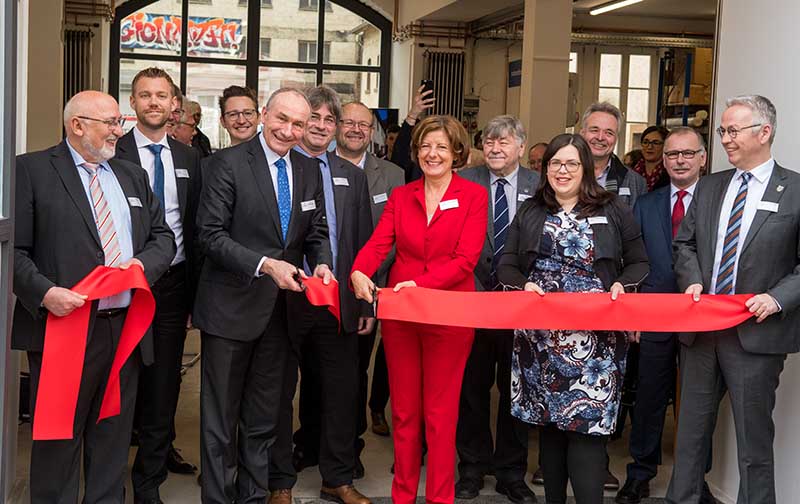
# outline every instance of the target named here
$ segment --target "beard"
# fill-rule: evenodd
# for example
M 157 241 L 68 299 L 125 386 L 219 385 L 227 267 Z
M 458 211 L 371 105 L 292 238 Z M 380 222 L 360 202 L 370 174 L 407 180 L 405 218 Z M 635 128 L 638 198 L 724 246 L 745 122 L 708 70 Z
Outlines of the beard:
M 100 162 L 106 161 L 114 157 L 115 153 L 115 146 L 109 146 L 104 142 L 112 138 L 116 141 L 116 137 L 106 137 L 100 147 L 95 147 L 88 138 L 82 137 L 80 142 L 83 149 Z

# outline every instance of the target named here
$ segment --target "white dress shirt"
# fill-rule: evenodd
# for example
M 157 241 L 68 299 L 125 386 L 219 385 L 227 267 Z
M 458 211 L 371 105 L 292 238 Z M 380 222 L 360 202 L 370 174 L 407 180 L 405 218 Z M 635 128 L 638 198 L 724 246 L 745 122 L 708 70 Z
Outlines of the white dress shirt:
M 685 189 L 686 193 L 683 198 L 684 212 L 684 216 L 687 214 L 692 201 L 693 201 L 693 196 L 697 183 L 697 181 Z M 677 193 L 681 190 L 673 184 L 670 184 L 671 189 L 670 204 L 670 216 L 672 216 L 673 210 L 675 205 L 677 201 Z
M 508 205 L 509 223 L 511 223 L 515 216 L 517 208 L 517 196 L 518 192 L 517 190 L 518 182 L 519 164 L 510 175 L 503 177 L 508 182 L 504 185 L 504 189 Z M 491 190 L 491 198 L 490 205 L 492 209 L 492 215 L 494 219 L 494 205 L 496 192 L 498 185 L 497 181 L 500 178 L 489 169 L 490 186 Z
M 294 207 L 293 192 L 293 185 L 292 168 L 290 150 L 283 156 L 278 155 L 268 146 L 262 133 L 259 133 L 258 137 L 267 160 L 271 178 L 276 198 L 276 202 L 279 198 L 278 193 L 278 169 L 275 164 L 278 159 L 284 159 L 286 166 L 290 196 L 290 200 Z M 260 261 L 253 276 L 259 277 L 263 275 L 261 271 L 262 266 L 268 257 L 264 256 Z
M 759 203 L 765 192 L 775 164 L 772 157 L 768 161 L 749 171 L 753 176 L 748 184 L 748 188 L 737 245 L 733 274 L 733 294 L 735 292 L 739 261 L 742 248 L 745 242 Z M 717 238 L 711 284 L 709 292 L 715 293 L 723 247 L 730 215 L 736 195 L 742 182 L 741 175 L 745 172 L 737 168 L 733 177 L 728 186 L 723 202 L 720 213 L 717 234 Z

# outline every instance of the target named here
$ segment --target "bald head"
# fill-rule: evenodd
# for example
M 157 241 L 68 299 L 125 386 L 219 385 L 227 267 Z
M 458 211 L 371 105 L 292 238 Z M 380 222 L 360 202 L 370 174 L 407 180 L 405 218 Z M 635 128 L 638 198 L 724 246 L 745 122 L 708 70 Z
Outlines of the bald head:
M 99 163 L 114 157 L 117 139 L 123 134 L 119 106 L 115 99 L 109 95 L 101 92 L 89 90 L 81 92 L 73 96 L 65 105 L 63 114 L 64 126 L 70 145 L 88 162 Z

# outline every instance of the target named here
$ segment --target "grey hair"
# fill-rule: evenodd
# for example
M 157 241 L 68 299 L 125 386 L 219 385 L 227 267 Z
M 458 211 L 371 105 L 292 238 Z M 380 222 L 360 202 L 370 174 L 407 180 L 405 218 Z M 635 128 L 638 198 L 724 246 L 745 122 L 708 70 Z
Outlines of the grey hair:
M 312 111 L 318 110 L 322 105 L 327 105 L 337 121 L 341 118 L 341 102 L 337 93 L 330 87 L 323 84 L 306 90 L 306 96 L 311 106 Z
M 706 142 L 702 135 L 697 129 L 687 126 L 680 126 L 672 129 L 668 134 L 664 140 L 665 143 L 670 138 L 677 135 L 687 135 L 691 134 L 695 136 L 702 150 L 705 151 L 707 150 Z
M 500 115 L 490 120 L 484 128 L 484 138 L 490 138 L 497 139 L 509 134 L 514 136 L 520 144 L 524 144 L 527 139 L 526 131 L 520 120 L 510 115 Z
M 65 130 L 69 131 L 69 124 L 72 118 L 80 114 L 80 104 L 78 99 L 76 99 L 76 96 L 74 96 L 68 100 L 64 107 L 63 112 L 63 122 Z
M 591 114 L 598 112 L 606 113 L 613 116 L 617 122 L 617 132 L 618 134 L 622 124 L 622 114 L 619 108 L 609 102 L 594 102 L 585 111 L 582 117 L 581 122 L 582 127 L 585 127 L 586 122 Z
M 777 127 L 777 113 L 774 104 L 766 97 L 759 95 L 742 95 L 726 99 L 726 109 L 738 105 L 745 106 L 751 110 L 754 120 L 763 125 L 771 125 L 771 131 L 769 140 L 770 145 L 773 143 Z
M 311 108 L 309 101 L 305 94 L 299 89 L 292 87 L 282 87 L 272 93 L 268 99 L 265 105 L 265 109 L 269 110 L 274 99 L 278 96 L 282 94 L 289 93 L 293 93 L 302 98 L 309 106 Z
M 197 116 L 202 114 L 202 110 L 200 105 L 197 101 L 187 100 L 183 104 L 183 109 L 184 111 L 180 120 L 182 121 L 191 117 L 193 120 Z

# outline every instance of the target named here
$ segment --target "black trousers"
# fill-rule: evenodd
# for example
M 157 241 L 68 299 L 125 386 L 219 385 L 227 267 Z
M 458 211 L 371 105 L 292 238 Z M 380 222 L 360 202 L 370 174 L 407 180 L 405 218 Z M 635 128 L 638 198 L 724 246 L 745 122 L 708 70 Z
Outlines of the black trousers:
M 96 317 L 89 331 L 74 424 L 75 438 L 70 440 L 33 441 L 31 449 L 30 492 L 31 504 L 75 504 L 79 498 L 81 468 L 83 468 L 85 485 L 84 503 L 123 503 L 126 468 L 141 359 L 136 349 L 121 370 L 121 410 L 120 415 L 97 422 L 108 376 L 124 322 L 125 312 L 109 317 Z M 42 365 L 42 352 L 28 352 L 31 381 L 31 410 L 35 416 L 35 405 Z M 81 451 L 84 459 L 81 467 Z
M 561 430 L 552 424 L 540 429 L 540 460 L 545 483 L 545 498 L 547 504 L 565 504 L 567 500 L 567 481 L 571 482 L 576 504 L 603 504 L 603 488 L 607 473 L 606 464 L 606 447 L 608 436 L 591 435 Z
M 201 458 L 202 484 L 201 499 L 204 504 L 264 503 L 268 495 L 269 463 L 272 448 L 277 438 L 277 432 L 280 400 L 291 352 L 287 332 L 285 294 L 280 293 L 270 321 L 265 332 L 252 341 L 237 341 L 203 332 L 201 362 Z
M 139 446 L 133 466 L 131 477 L 135 496 L 139 498 L 155 498 L 159 496 L 159 487 L 166 479 L 168 474 L 166 464 L 167 456 L 174 437 L 174 418 L 178 402 L 181 380 L 180 372 L 186 335 L 186 324 L 189 308 L 185 262 L 172 267 L 151 288 L 156 301 L 156 311 L 152 326 L 155 362 L 143 369 L 139 384 L 136 424 L 138 430 Z
M 292 488 L 298 478 L 292 464 L 292 443 L 309 458 L 317 458 L 324 486 L 333 487 L 351 484 L 355 461 L 353 449 L 355 437 L 355 412 L 357 397 L 357 356 L 358 335 L 354 333 L 339 333 L 336 319 L 324 308 L 307 305 L 303 316 L 293 316 L 290 325 L 293 352 L 288 376 L 283 389 L 278 439 L 271 465 L 270 490 Z M 296 388 L 298 363 L 301 377 L 299 409 L 300 429 L 292 436 L 293 398 Z
M 461 476 L 481 477 L 493 470 L 497 480 L 505 484 L 523 480 L 527 467 L 528 437 L 528 425 L 511 415 L 510 398 L 511 363 L 513 348 L 513 330 L 476 330 L 472 349 L 466 365 L 461 393 L 456 445 L 459 456 L 459 472 Z M 500 394 L 496 430 L 496 438 L 493 442 L 490 426 L 491 389 L 496 382 Z
M 359 456 L 364 447 L 364 440 L 360 438 L 367 431 L 368 423 L 366 408 L 369 404 L 370 411 L 384 413 L 389 400 L 389 393 L 388 374 L 382 338 L 379 342 L 375 355 L 373 370 L 371 391 L 368 395 L 369 387 L 369 366 L 377 334 L 378 325 L 377 322 L 371 334 L 358 336 L 358 400 L 356 414 L 357 425 L 356 430 L 356 456 Z M 369 394 L 369 402 L 366 400 Z

